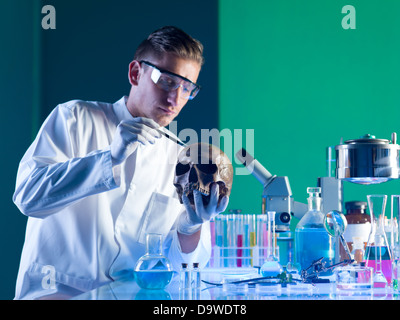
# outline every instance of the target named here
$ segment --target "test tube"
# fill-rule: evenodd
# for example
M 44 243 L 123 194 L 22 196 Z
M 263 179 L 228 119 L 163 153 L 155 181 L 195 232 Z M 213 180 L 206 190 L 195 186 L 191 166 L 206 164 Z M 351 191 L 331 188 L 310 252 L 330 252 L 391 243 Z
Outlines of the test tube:
M 220 267 L 221 265 L 221 261 L 223 242 L 222 218 L 222 214 L 220 214 L 215 217 L 215 241 L 214 260 L 214 267 Z
M 216 240 L 215 227 L 215 217 L 213 217 L 210 221 L 210 226 L 211 240 L 211 244 L 213 248 L 216 244 Z
M 266 241 L 267 237 L 266 230 L 266 215 L 264 214 L 260 214 L 258 215 L 257 216 L 257 226 L 256 224 L 257 230 L 257 245 L 259 254 L 258 255 L 258 265 L 262 265 L 264 261 L 266 254 L 266 249 L 267 245 Z
M 236 255 L 235 248 L 236 242 L 236 238 L 235 231 L 236 233 L 235 222 L 235 214 L 229 214 L 228 217 L 227 224 L 228 244 L 228 265 L 229 267 L 233 267 L 235 266 L 236 258 L 235 260 Z
M 215 220 L 216 220 L 214 216 L 210 221 L 210 225 L 211 243 L 211 248 L 212 250 L 210 262 L 210 267 L 214 267 L 215 255 L 216 247 L 216 243 Z
M 250 246 L 252 249 L 250 250 L 250 254 L 252 258 L 251 261 L 251 266 L 254 266 L 254 263 L 258 263 L 253 260 L 256 256 L 256 252 L 254 247 L 256 246 L 256 228 L 255 224 L 256 222 L 256 218 L 255 214 L 250 214 L 250 226 L 249 230 L 250 240 Z
M 243 244 L 243 215 L 241 214 L 237 214 L 236 217 L 236 236 L 237 256 L 237 264 L 236 262 L 237 267 L 241 267 L 242 266 L 243 258 L 242 260 L 243 254 L 243 248 L 242 250 Z
M 250 265 L 251 253 L 249 247 L 250 249 L 250 215 L 246 213 L 243 217 L 243 245 L 245 249 L 244 248 L 243 254 L 244 252 L 243 266 L 245 267 L 249 267 Z
M 398 226 L 399 228 L 398 221 L 399 223 L 400 211 L 400 195 L 391 195 L 391 209 L 390 230 L 390 242 L 392 253 L 392 258 L 393 256 L 394 250 L 396 245 L 400 247 L 400 240 Z
M 225 214 L 223 214 L 222 217 L 222 259 L 223 263 L 221 264 L 225 267 L 228 267 L 228 264 L 229 252 L 227 248 L 229 246 L 228 235 L 228 216 Z
M 276 258 L 275 237 L 275 216 L 276 212 L 274 211 L 268 211 L 268 229 L 269 233 L 268 238 L 268 250 L 269 248 L 268 256 L 270 256 L 274 258 Z
M 326 149 L 326 163 L 327 177 L 336 177 L 336 155 L 335 146 L 328 146 Z
M 391 235 L 390 239 L 391 243 L 392 259 L 392 286 L 395 293 L 399 293 L 400 291 L 400 232 L 399 228 L 400 208 L 400 195 L 391 195 Z

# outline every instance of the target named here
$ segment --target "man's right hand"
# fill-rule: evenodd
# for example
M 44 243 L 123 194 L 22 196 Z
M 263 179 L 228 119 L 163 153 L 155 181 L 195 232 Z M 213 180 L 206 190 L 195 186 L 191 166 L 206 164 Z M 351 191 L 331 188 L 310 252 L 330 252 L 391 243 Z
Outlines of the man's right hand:
M 135 151 L 139 143 L 145 145 L 149 144 L 154 144 L 156 140 L 162 136 L 157 130 L 159 126 L 154 120 L 142 117 L 138 117 L 133 120 L 125 120 L 121 121 L 116 130 L 114 138 L 110 146 L 111 148 L 112 166 L 117 165 L 121 163 L 131 154 Z

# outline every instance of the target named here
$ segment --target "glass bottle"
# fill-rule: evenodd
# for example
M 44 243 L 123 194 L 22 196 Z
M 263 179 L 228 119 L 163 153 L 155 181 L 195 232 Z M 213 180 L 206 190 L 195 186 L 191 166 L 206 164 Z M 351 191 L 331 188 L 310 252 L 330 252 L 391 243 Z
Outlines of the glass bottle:
M 199 263 L 195 262 L 197 263 L 193 263 L 192 274 L 192 288 L 197 289 L 201 287 L 201 271 L 199 267 Z
M 146 252 L 137 262 L 135 266 L 134 271 L 136 281 L 141 288 L 148 289 L 163 289 L 169 284 L 172 278 L 173 272 L 170 262 L 162 253 L 162 235 L 160 234 L 148 233 L 150 234 L 146 234 Z
M 351 255 L 353 260 L 354 259 L 356 263 L 361 264 L 359 263 L 363 262 L 365 250 L 364 249 L 364 242 L 363 242 L 361 237 L 353 237 L 352 240 L 352 250 Z
M 390 254 L 389 246 L 384 228 L 385 207 L 386 207 L 387 195 L 367 195 L 368 204 L 372 223 L 371 226 L 371 230 L 365 252 L 365 258 L 366 266 L 374 268 L 374 279 L 373 277 L 374 287 L 386 287 L 391 283 L 392 269 L 391 252 Z
M 335 243 L 334 238 L 330 237 L 324 226 L 324 215 L 321 211 L 321 198 L 320 196 L 321 188 L 317 187 L 318 188 L 306 188 L 309 195 L 308 200 L 308 210 L 298 223 L 295 230 L 295 243 L 296 261 L 300 266 L 301 269 L 307 269 L 312 263 L 314 261 L 323 257 L 326 265 L 332 265 L 335 261 Z
M 367 243 L 371 228 L 371 220 L 370 216 L 366 212 L 367 202 L 359 201 L 350 201 L 345 203 L 346 212 L 345 216 L 347 221 L 347 226 L 344 232 L 343 236 L 346 241 L 349 248 L 351 252 L 353 252 L 354 246 L 353 238 L 357 238 L 358 240 L 363 242 L 363 246 L 365 247 Z M 341 258 L 346 257 L 343 247 L 340 247 L 340 254 Z
M 180 279 L 179 288 L 182 289 L 190 289 L 191 287 L 191 275 L 189 267 L 187 263 L 183 263 L 181 264 L 180 275 Z

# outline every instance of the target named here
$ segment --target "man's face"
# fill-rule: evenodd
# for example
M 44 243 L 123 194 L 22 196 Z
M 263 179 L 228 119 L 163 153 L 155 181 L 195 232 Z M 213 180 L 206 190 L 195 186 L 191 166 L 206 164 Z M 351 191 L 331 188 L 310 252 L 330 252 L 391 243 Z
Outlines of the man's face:
M 181 97 L 182 87 L 168 92 L 159 87 L 151 78 L 152 73 L 154 69 L 146 64 L 135 60 L 129 65 L 129 77 L 132 88 L 127 103 L 128 110 L 133 116 L 150 118 L 157 122 L 160 126 L 167 126 L 180 112 L 188 100 Z M 196 83 L 201 67 L 197 62 L 180 58 L 172 54 L 165 54 L 162 59 L 149 58 L 144 60 L 149 62 L 161 70 L 165 70 L 190 80 L 194 83 Z

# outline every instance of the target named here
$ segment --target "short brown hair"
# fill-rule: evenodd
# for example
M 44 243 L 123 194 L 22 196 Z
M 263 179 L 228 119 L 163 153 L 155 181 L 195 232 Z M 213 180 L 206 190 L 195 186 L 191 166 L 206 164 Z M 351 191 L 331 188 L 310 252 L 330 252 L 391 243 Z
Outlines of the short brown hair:
M 172 53 L 182 58 L 195 61 L 199 63 L 201 67 L 204 63 L 203 50 L 203 46 L 200 42 L 178 28 L 173 26 L 165 26 L 153 32 L 140 44 L 136 50 L 134 58 L 136 60 L 140 60 L 152 56 L 160 57 L 163 54 L 168 53 Z

